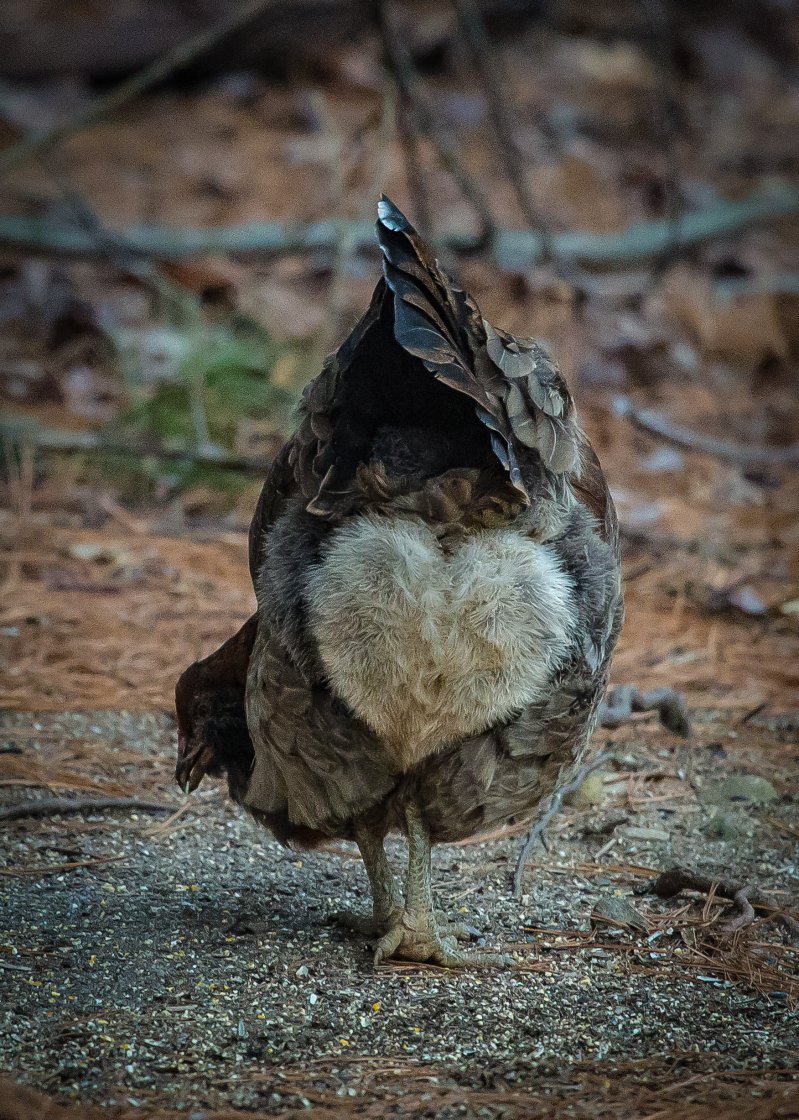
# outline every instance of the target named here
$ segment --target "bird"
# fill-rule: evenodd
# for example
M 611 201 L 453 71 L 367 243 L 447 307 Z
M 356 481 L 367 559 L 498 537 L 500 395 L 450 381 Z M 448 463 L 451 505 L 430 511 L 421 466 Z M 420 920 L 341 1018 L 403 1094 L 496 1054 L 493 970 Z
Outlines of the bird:
M 375 227 L 383 270 L 366 313 L 303 391 L 298 426 L 269 468 L 250 528 L 248 558 L 258 608 L 235 636 L 184 672 L 177 683 L 178 783 L 189 792 L 206 776 L 226 775 L 231 796 L 283 844 L 309 849 L 334 839 L 356 842 L 372 889 L 372 914 L 345 916 L 352 926 L 370 935 L 376 965 L 395 958 L 453 968 L 507 964 L 507 955 L 462 947 L 463 932 L 434 906 L 431 848 L 529 819 L 580 765 L 595 725 L 623 615 L 617 518 L 600 463 L 578 420 L 572 393 L 544 344 L 504 332 L 484 319 L 475 301 L 445 270 L 399 208 L 383 195 Z M 408 838 L 404 883 L 399 885 L 385 852 L 385 839 L 394 831 Z

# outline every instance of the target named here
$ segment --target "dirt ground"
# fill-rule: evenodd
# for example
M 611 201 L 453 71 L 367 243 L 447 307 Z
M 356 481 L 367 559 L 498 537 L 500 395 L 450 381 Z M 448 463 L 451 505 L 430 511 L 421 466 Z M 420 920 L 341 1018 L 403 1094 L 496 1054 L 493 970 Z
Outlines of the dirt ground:
M 525 1093 L 571 1097 L 593 1077 L 596 1100 L 676 1102 L 782 1092 L 795 1076 L 799 1026 L 793 1006 L 799 990 L 795 951 L 768 917 L 731 939 L 712 934 L 718 907 L 635 895 L 655 870 L 678 863 L 756 883 L 780 905 L 796 896 L 799 813 L 789 797 L 756 804 L 720 797 L 718 782 L 743 769 L 732 729 L 720 713 L 695 715 L 703 741 L 683 781 L 684 749 L 652 726 L 609 744 L 616 761 L 604 771 L 601 806 L 573 806 L 552 826 L 549 853 L 537 853 L 520 903 L 511 898 L 507 882 L 519 837 L 436 849 L 435 880 L 440 905 L 472 926 L 475 941 L 513 953 L 516 965 L 500 971 L 454 974 L 437 968 L 395 965 L 375 971 L 364 942 L 330 921 L 337 908 L 367 906 L 367 886 L 357 852 L 345 844 L 329 852 L 297 853 L 282 849 L 211 788 L 185 801 L 157 794 L 174 811 L 166 820 L 132 811 L 17 822 L 7 838 L 2 885 L 0 1066 L 29 1084 L 83 1101 L 193 1109 L 230 1105 L 283 1116 L 296 1107 L 359 1113 L 379 1101 L 405 1115 L 445 1106 L 458 1116 L 524 1115 Z M 102 754 L 124 780 L 145 776 L 148 789 L 171 767 L 175 732 L 166 716 L 98 713 L 8 713 L 2 719 L 2 748 L 39 756 Z M 621 899 L 633 905 L 641 928 L 620 928 L 601 919 L 608 901 Z M 771 726 L 757 732 L 786 762 L 774 779 L 791 777 L 785 733 Z M 663 794 L 689 782 L 692 793 Z
M 759 1108 L 763 1117 L 796 1115 L 799 1041 L 797 948 L 772 911 L 731 937 L 721 929 L 730 905 L 691 894 L 667 901 L 633 893 L 675 863 L 756 888 L 796 915 L 799 808 L 796 690 L 799 645 L 793 616 L 778 609 L 796 597 L 791 511 L 797 479 L 785 471 L 775 500 L 755 506 L 718 503 L 737 472 L 714 461 L 678 475 L 671 493 L 639 464 L 649 449 L 618 419 L 600 434 L 623 514 L 659 502 L 662 515 L 652 536 L 625 531 L 627 621 L 614 664 L 613 682 L 680 688 L 693 715 L 692 739 L 676 739 L 650 714 L 594 738 L 610 759 L 549 829 L 549 849 L 535 852 L 519 904 L 507 886 L 520 835 L 436 850 L 435 879 L 439 902 L 474 929 L 474 940 L 514 954 L 513 969 L 457 975 L 433 968 L 393 965 L 376 972 L 363 941 L 328 920 L 342 905 L 367 905 L 365 877 L 356 852 L 347 847 L 307 854 L 282 850 L 210 786 L 184 800 L 172 781 L 175 747 L 170 691 L 183 665 L 221 642 L 252 610 L 244 535 L 236 521 L 171 525 L 162 510 L 129 513 L 107 490 L 64 501 L 62 480 L 43 477 L 31 508 L 9 511 L 0 521 L 6 579 L 0 634 L 4 663 L 0 777 L 5 808 L 57 798 L 138 798 L 165 808 L 22 817 L 5 822 L 0 880 L 0 1070 L 60 1101 L 95 1102 L 136 1114 L 204 1115 L 203 1108 L 257 1109 L 271 1115 L 546 1117 L 556 1108 L 576 1117 L 672 1115 L 703 1120 L 723 1108 Z M 42 1115 L 42 1099 L 24 1102 L 9 1084 L 10 1120 Z M 764 601 L 763 613 L 750 614 L 725 598 L 742 585 Z M 713 525 L 698 554 L 693 534 Z

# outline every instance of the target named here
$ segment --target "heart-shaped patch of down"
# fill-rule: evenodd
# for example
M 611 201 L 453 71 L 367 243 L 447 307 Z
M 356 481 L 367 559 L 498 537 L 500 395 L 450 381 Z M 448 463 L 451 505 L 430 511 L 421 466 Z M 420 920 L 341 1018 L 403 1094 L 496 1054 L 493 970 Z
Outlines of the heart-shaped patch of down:
M 454 551 L 444 552 L 434 534 L 420 521 L 366 515 L 355 518 L 335 530 L 320 563 L 309 570 L 306 587 L 310 623 L 331 687 L 373 730 L 403 769 L 444 745 L 481 732 L 542 698 L 569 650 L 575 619 L 572 584 L 549 548 L 510 528 L 482 531 L 465 537 Z

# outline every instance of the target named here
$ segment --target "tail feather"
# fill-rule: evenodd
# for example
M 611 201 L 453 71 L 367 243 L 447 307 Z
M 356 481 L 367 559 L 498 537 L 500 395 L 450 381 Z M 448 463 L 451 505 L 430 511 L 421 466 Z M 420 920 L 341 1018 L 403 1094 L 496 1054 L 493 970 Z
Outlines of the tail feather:
M 581 435 L 576 419 L 572 399 L 562 375 L 543 347 L 532 339 L 517 338 L 494 327 L 483 318 L 474 300 L 451 278 L 404 215 L 387 197 L 378 202 L 377 239 L 382 254 L 383 276 L 374 293 L 371 306 L 336 353 L 332 355 L 305 394 L 305 422 L 297 434 L 293 455 L 297 481 L 309 500 L 308 510 L 327 519 L 345 514 L 353 498 L 353 482 L 359 464 L 368 458 L 380 408 L 385 416 L 392 411 L 417 371 L 426 370 L 435 380 L 473 403 L 475 418 L 488 430 L 492 450 L 516 492 L 529 502 L 520 462 L 539 463 L 558 476 L 579 472 Z
M 402 213 L 384 196 L 378 206 L 377 234 L 384 261 L 384 277 L 394 296 L 394 331 L 397 342 L 421 361 L 437 378 L 472 397 L 480 408 L 478 415 L 494 434 L 495 452 L 512 476 L 516 465 L 513 437 L 530 449 L 538 450 L 547 467 L 557 473 L 569 473 L 577 467 L 579 450 L 572 399 L 561 373 L 543 347 L 533 339 L 520 339 L 497 329 L 482 317 L 475 303 L 446 273 Z

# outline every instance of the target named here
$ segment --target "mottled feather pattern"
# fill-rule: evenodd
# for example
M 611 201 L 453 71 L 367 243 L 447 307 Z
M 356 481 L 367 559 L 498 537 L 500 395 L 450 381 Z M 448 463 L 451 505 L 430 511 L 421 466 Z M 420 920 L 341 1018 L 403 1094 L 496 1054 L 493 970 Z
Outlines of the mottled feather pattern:
M 396 826 L 408 799 L 418 804 L 433 840 L 454 840 L 530 815 L 584 752 L 604 688 L 622 616 L 616 517 L 599 463 L 578 423 L 571 392 L 541 343 L 511 336 L 485 321 L 473 300 L 446 274 L 402 214 L 384 198 L 376 227 L 384 270 L 365 315 L 305 392 L 299 429 L 274 462 L 253 519 L 249 554 L 259 612 L 243 637 L 248 655 L 246 681 L 237 685 L 253 753 L 246 788 L 231 792 L 285 842 L 313 843 L 324 837 L 351 835 L 365 820 L 382 832 Z M 497 636 L 493 673 L 480 660 Z

